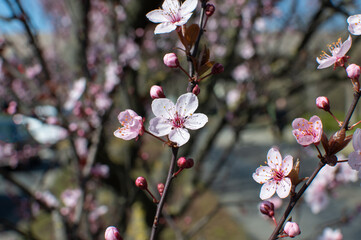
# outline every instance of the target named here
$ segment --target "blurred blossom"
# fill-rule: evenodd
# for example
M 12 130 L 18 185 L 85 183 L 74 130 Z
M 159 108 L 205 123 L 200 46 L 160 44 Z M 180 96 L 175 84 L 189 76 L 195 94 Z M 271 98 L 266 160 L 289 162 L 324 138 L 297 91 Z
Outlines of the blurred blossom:
M 267 26 L 266 21 L 266 19 L 261 17 L 260 17 L 256 19 L 255 22 L 254 27 L 256 31 L 263 32 L 267 29 L 266 26 Z
M 121 71 L 116 62 L 109 62 L 105 69 L 105 80 L 104 89 L 107 93 L 111 92 L 114 88 L 120 81 L 119 77 L 117 76 L 119 75 Z
M 35 194 L 35 197 L 39 200 L 45 203 L 49 208 L 55 207 L 55 208 L 59 206 L 59 203 L 57 199 L 50 191 L 46 191 L 42 192 L 37 191 Z
M 233 71 L 232 73 L 232 77 L 238 82 L 242 82 L 249 78 L 250 76 L 250 71 L 247 65 L 243 64 L 242 65 L 238 65 Z
M 61 199 L 66 207 L 73 208 L 75 208 L 79 199 L 80 198 L 82 193 L 80 189 L 66 189 L 61 195 Z
M 328 227 L 326 228 L 325 228 L 322 235 L 318 237 L 318 240 L 343 240 L 343 236 L 340 229 L 336 229 L 334 230 Z
M 88 155 L 88 140 L 86 138 L 82 137 L 79 137 L 75 139 L 75 145 L 76 151 L 80 159 L 86 159 Z
M 27 68 L 25 74 L 28 78 L 32 79 L 33 78 L 37 75 L 42 71 L 42 68 L 40 64 L 35 64 L 34 66 Z
M 348 163 L 351 168 L 359 172 L 358 173 L 359 178 L 361 178 L 361 129 L 357 128 L 353 135 L 352 143 L 354 150 L 354 152 L 352 152 L 349 154 L 349 158 Z
M 252 45 L 249 41 L 247 41 L 243 43 L 241 47 L 240 52 L 239 52 L 242 58 L 243 57 L 245 59 L 249 59 L 254 56 L 255 52 L 255 50 Z
M 115 8 L 117 19 L 117 20 L 121 22 L 126 20 L 127 15 L 126 14 L 125 10 L 124 9 L 121 5 L 117 5 Z
M 95 104 L 98 110 L 102 111 L 103 112 L 110 108 L 110 107 L 112 104 L 112 99 L 108 97 L 108 95 L 104 93 L 100 93 L 95 96 Z
M 100 164 L 98 163 L 94 165 L 91 170 L 91 174 L 96 177 L 101 178 L 107 178 L 109 175 L 109 166 L 104 164 Z
M 241 97 L 241 91 L 238 89 L 231 89 L 231 90 L 227 92 L 226 101 L 228 107 L 231 108 L 235 107 L 239 101 Z
M 84 92 L 84 91 L 86 87 L 86 80 L 84 77 L 74 82 L 72 89 L 70 89 L 68 97 L 64 105 L 64 109 L 68 111 L 72 110 L 75 106 L 76 103 L 80 98 Z

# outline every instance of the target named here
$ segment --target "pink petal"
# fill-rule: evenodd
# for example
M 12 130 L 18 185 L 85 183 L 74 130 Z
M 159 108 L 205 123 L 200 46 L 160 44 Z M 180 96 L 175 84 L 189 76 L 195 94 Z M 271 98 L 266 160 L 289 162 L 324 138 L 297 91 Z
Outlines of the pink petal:
M 174 14 L 178 13 L 178 12 L 180 8 L 179 1 L 177 0 L 165 0 L 163 4 L 162 5 L 163 11 L 164 9 L 167 13 Z
M 125 130 L 125 128 L 122 128 L 120 129 L 119 129 L 114 132 L 114 136 L 120 138 L 124 140 L 130 140 L 135 138 L 139 135 L 139 131 L 137 134 L 137 132 L 129 131 Z
M 322 69 L 332 66 L 336 61 L 337 60 L 336 57 L 328 57 L 330 58 L 322 59 L 317 58 L 316 61 L 319 63 L 319 67 L 318 65 L 317 69 Z
M 173 102 L 166 98 L 160 98 L 158 99 L 154 99 L 151 106 L 153 112 L 156 117 L 160 117 L 168 119 L 173 119 L 176 113 L 175 108 L 175 106 Z
M 169 20 L 167 16 L 164 12 L 163 10 L 157 9 L 158 10 L 154 10 L 146 14 L 146 16 L 150 21 L 155 23 L 168 22 Z
M 348 157 L 349 157 L 348 163 L 351 168 L 358 171 L 361 170 L 361 152 L 359 151 L 354 151 L 356 152 L 351 152 Z
M 176 128 L 172 130 L 171 131 L 169 134 L 169 139 L 173 142 L 177 143 L 178 147 L 179 147 L 183 145 L 188 142 L 189 138 L 190 140 L 190 135 L 187 129 L 181 128 Z
M 352 39 L 350 34 L 348 38 L 344 43 L 343 43 L 340 50 L 337 55 L 338 57 L 342 57 L 346 55 L 346 54 L 349 50 L 352 44 Z
M 193 12 L 197 6 L 198 2 L 198 0 L 188 0 L 184 1 L 180 8 L 180 12 L 182 17 L 187 14 Z
M 171 123 L 167 120 L 161 117 L 157 117 L 152 119 L 151 119 L 149 123 L 149 131 L 153 134 L 157 136 L 163 136 L 168 135 L 171 131 L 172 127 Z
M 297 130 L 307 130 L 309 128 L 308 124 L 308 120 L 307 120 L 303 118 L 297 118 L 295 119 L 294 119 L 292 123 L 292 127 Z
M 184 117 L 189 116 L 194 113 L 198 106 L 198 99 L 196 95 L 192 93 L 188 93 L 181 95 L 178 99 L 176 105 L 176 110 L 179 114 L 179 115 Z
M 138 116 L 138 114 L 137 113 L 130 109 L 126 109 L 126 110 L 119 113 L 118 117 L 118 121 L 122 124 L 123 122 L 127 123 L 128 122 L 133 118 Z
M 176 29 L 177 26 L 174 24 L 170 22 L 165 22 L 158 24 L 155 29 L 154 32 L 156 34 L 168 33 Z
M 284 178 L 284 179 L 278 182 L 277 183 L 277 195 L 281 198 L 285 198 L 289 195 L 291 188 L 292 184 L 290 178 Z
M 353 147 L 355 151 L 360 150 L 361 150 L 361 131 L 358 127 L 358 130 L 357 128 L 353 135 L 352 141 Z
M 263 200 L 267 199 L 273 196 L 276 191 L 276 185 L 275 181 L 270 181 L 264 184 L 263 185 L 260 192 L 260 198 Z
M 188 129 L 195 130 L 203 127 L 208 121 L 208 117 L 204 114 L 200 113 L 195 113 L 197 114 L 192 114 L 191 116 L 187 118 L 184 124 L 184 128 L 185 127 Z
M 267 182 L 273 177 L 272 170 L 270 167 L 266 166 L 262 166 L 258 168 L 257 167 L 256 171 L 252 176 L 254 180 L 258 183 L 263 184 Z
M 289 155 L 288 155 L 283 159 L 282 166 L 283 167 L 281 167 L 285 176 L 287 176 L 291 171 L 293 167 L 293 157 Z
M 275 148 L 271 148 L 268 153 L 267 156 L 267 163 L 270 168 L 275 169 L 278 171 L 279 171 L 282 163 L 282 158 L 280 152 Z

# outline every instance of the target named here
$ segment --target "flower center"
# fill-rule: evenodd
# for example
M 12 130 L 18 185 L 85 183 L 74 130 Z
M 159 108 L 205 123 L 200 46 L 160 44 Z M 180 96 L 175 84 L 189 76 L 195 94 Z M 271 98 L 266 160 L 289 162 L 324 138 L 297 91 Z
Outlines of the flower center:
M 282 170 L 280 171 L 273 170 L 273 179 L 278 182 L 279 181 L 280 181 L 284 178 L 284 174 Z
M 176 112 L 176 113 L 173 119 L 172 118 L 172 123 L 173 127 L 178 128 L 183 128 L 183 124 L 185 123 L 185 118 L 184 118 L 177 113 L 179 112 Z

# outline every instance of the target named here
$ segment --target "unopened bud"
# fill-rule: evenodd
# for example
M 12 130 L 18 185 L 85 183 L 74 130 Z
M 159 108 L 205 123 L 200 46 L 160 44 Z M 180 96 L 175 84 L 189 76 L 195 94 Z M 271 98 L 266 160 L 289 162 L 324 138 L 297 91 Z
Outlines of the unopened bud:
M 135 182 L 135 185 L 142 190 L 148 189 L 146 188 L 148 187 L 146 179 L 143 177 L 138 177 Z
M 177 166 L 180 168 L 186 168 L 187 164 L 187 159 L 184 157 L 180 157 L 177 162 Z
M 163 183 L 159 183 L 157 186 L 158 191 L 160 195 L 161 197 L 164 191 L 164 187 L 165 187 Z
M 184 168 L 188 168 L 186 169 L 191 168 L 194 166 L 194 160 L 192 158 L 188 158 L 186 163 L 186 167 Z
M 163 89 L 162 87 L 157 85 L 153 85 L 150 90 L 150 95 L 152 99 L 165 98 L 164 91 L 163 93 Z
M 215 6 L 213 4 L 207 3 L 205 10 L 205 14 L 209 17 L 212 16 L 215 11 Z
M 200 88 L 198 84 L 193 88 L 192 93 L 195 94 L 197 96 L 200 92 Z
M 272 202 L 268 201 L 263 201 L 260 206 L 260 212 L 265 215 L 266 215 L 271 218 L 274 216 L 274 204 Z
M 354 79 L 358 80 L 361 72 L 360 66 L 359 66 L 355 64 L 350 64 L 346 69 L 347 75 L 350 79 Z
M 214 74 L 218 74 L 224 72 L 224 68 L 222 64 L 218 63 L 215 63 L 212 68 L 211 73 Z
M 297 223 L 293 222 L 288 222 L 285 224 L 284 231 L 289 237 L 294 238 L 296 236 L 300 235 L 301 233 L 300 229 Z
M 327 97 L 321 96 L 316 99 L 316 104 L 319 109 L 322 109 L 326 111 L 329 111 L 330 109 L 329 99 Z
M 107 228 L 105 232 L 105 240 L 123 240 L 123 239 L 120 234 L 117 228 L 113 226 L 111 226 Z
M 165 55 L 163 59 L 164 63 L 167 67 L 173 68 L 177 68 L 179 65 L 179 63 L 177 55 L 174 53 L 169 53 Z

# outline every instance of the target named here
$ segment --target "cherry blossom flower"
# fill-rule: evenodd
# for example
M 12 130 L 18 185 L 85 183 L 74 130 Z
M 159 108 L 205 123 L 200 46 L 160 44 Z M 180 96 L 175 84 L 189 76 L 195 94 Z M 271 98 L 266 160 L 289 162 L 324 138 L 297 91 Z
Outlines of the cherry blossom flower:
M 348 25 L 348 29 L 351 34 L 356 35 L 361 35 L 361 14 L 356 14 L 358 15 L 353 15 L 349 17 L 348 17 L 347 21 Z
M 181 146 L 188 142 L 190 135 L 187 129 L 194 130 L 201 128 L 208 122 L 208 118 L 205 114 L 199 113 L 194 113 L 198 106 L 198 100 L 197 96 L 192 93 L 187 93 L 180 96 L 175 104 L 170 100 L 166 98 L 161 98 L 153 100 L 152 105 L 152 111 L 156 117 L 150 120 L 149 131 L 153 134 L 158 137 L 168 135 L 170 141 L 177 143 L 178 146 Z
M 267 162 L 268 166 L 262 166 L 256 169 L 256 171 L 252 176 L 255 181 L 263 185 L 260 194 L 260 198 L 263 200 L 267 199 L 273 196 L 276 191 L 277 195 L 281 198 L 285 198 L 289 195 L 291 188 L 292 184 L 290 179 L 288 175 L 291 171 L 293 167 L 293 156 L 287 155 L 282 161 L 282 156 L 278 150 L 272 147 L 267 154 Z
M 120 122 L 123 127 L 122 128 L 118 128 L 114 133 L 115 136 L 122 139 L 126 140 L 130 140 L 135 138 L 143 134 L 143 120 L 141 116 L 140 116 L 132 110 L 131 109 L 127 109 L 119 114 L 118 117 L 119 122 Z
M 198 0 L 188 0 L 184 1 L 181 7 L 178 0 L 165 0 L 162 6 L 163 9 L 159 9 L 149 12 L 146 16 L 150 21 L 156 23 L 161 23 L 156 26 L 154 34 L 168 33 L 174 30 L 179 26 L 186 24 L 193 12 L 197 6 Z
M 323 233 L 319 238 L 318 236 L 318 240 L 342 240 L 343 238 L 343 236 L 339 228 L 334 230 L 328 227 L 324 229 Z
M 285 225 L 284 227 L 284 231 L 289 237 L 294 238 L 296 236 L 300 235 L 301 233 L 300 229 L 297 223 L 296 222 L 292 222 L 288 221 Z
M 292 132 L 296 139 L 299 144 L 305 147 L 310 145 L 312 143 L 316 145 L 320 142 L 322 134 L 322 124 L 321 119 L 317 116 L 316 115 L 311 117 L 309 121 L 303 118 L 297 118 L 292 122 L 292 126 L 294 129 Z
M 361 178 L 361 137 L 361 131 L 358 127 L 354 133 L 353 136 L 353 140 L 352 144 L 355 151 L 350 153 L 348 157 L 349 158 L 348 163 L 351 168 L 357 171 L 359 171 L 358 174 L 359 178 Z
M 347 60 L 348 57 L 346 55 L 350 48 L 352 43 L 352 39 L 350 35 L 349 35 L 348 39 L 343 43 L 341 42 L 341 38 L 338 39 L 338 41 L 332 44 L 328 45 L 328 48 L 331 53 L 331 56 L 327 54 L 327 53 L 323 51 L 323 53 L 320 57 L 316 58 L 316 62 L 317 61 L 319 65 L 316 69 L 323 69 L 331 66 L 334 65 L 334 68 L 338 66 L 344 66 L 344 64 Z

